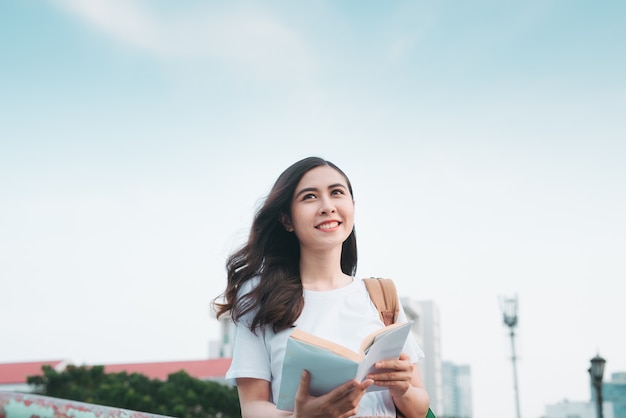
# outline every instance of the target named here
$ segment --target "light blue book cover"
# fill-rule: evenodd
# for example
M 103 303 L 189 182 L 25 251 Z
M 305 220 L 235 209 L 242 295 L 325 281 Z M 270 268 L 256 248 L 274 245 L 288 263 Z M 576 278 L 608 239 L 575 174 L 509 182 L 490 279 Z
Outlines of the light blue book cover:
M 298 330 L 294 331 L 288 339 L 282 372 L 282 379 L 278 397 L 276 404 L 278 409 L 290 411 L 294 409 L 295 397 L 300 382 L 302 370 L 308 370 L 311 375 L 309 394 L 313 396 L 320 396 L 325 394 L 344 383 L 355 378 L 361 382 L 377 361 L 385 359 L 398 358 L 410 331 L 411 322 L 403 324 L 394 324 L 381 330 L 364 340 L 361 353 L 356 353 L 346 348 Z M 367 391 L 384 390 L 387 388 L 372 385 Z

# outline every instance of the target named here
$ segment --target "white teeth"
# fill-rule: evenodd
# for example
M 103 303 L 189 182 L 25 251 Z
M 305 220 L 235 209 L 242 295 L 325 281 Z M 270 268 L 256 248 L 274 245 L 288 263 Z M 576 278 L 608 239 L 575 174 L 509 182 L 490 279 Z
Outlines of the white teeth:
M 319 229 L 329 229 L 337 227 L 340 224 L 337 222 L 329 222 L 331 223 L 326 223 L 318 226 Z

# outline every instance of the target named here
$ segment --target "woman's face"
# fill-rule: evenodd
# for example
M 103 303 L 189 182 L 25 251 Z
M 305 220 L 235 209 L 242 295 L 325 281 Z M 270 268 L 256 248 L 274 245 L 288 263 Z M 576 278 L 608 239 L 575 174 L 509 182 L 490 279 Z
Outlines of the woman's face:
M 337 246 L 341 246 L 353 230 L 354 220 L 354 203 L 348 187 L 348 182 L 342 174 L 330 166 L 319 166 L 309 171 L 302 177 L 295 190 L 291 205 L 291 218 L 284 222 L 287 229 L 296 233 L 302 249 L 321 250 L 331 249 Z

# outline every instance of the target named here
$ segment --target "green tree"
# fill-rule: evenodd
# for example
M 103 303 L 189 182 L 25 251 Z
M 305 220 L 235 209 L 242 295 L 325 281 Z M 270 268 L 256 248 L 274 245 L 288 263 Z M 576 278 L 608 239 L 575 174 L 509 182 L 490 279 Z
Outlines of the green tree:
M 227 418 L 240 416 L 239 400 L 236 389 L 214 382 L 195 379 L 182 370 L 169 375 L 166 381 L 151 379 L 138 373 L 128 374 L 124 372 L 106 374 L 103 366 L 74 366 L 70 365 L 63 372 L 58 372 L 48 366 L 42 366 L 43 376 L 28 376 L 28 382 L 38 394 L 60 398 L 152 413 L 181 418 Z

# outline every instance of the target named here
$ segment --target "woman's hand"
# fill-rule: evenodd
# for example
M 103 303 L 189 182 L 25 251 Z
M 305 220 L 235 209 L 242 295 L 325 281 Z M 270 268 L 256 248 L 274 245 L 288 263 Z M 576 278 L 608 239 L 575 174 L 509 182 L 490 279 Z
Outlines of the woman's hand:
M 307 371 L 303 371 L 298 391 L 296 395 L 295 404 L 294 417 L 322 417 L 345 418 L 356 415 L 360 401 L 369 386 L 373 384 L 373 380 L 367 379 L 361 383 L 355 380 L 347 382 L 325 395 L 318 397 L 309 396 L 310 375 Z
M 388 360 L 380 361 L 375 364 L 375 368 L 380 370 L 367 375 L 367 378 L 373 380 L 375 385 L 386 387 L 391 391 L 392 396 L 402 396 L 412 387 L 411 383 L 414 375 L 415 366 L 410 362 L 410 358 L 403 352 L 397 360 Z
M 376 385 L 388 388 L 396 406 L 405 417 L 417 417 L 422 418 L 426 416 L 429 405 L 429 397 L 423 386 L 418 368 L 416 364 L 411 363 L 410 358 L 403 352 L 397 360 L 386 360 L 377 362 L 375 366 L 378 371 L 368 374 L 367 378 L 373 380 Z

